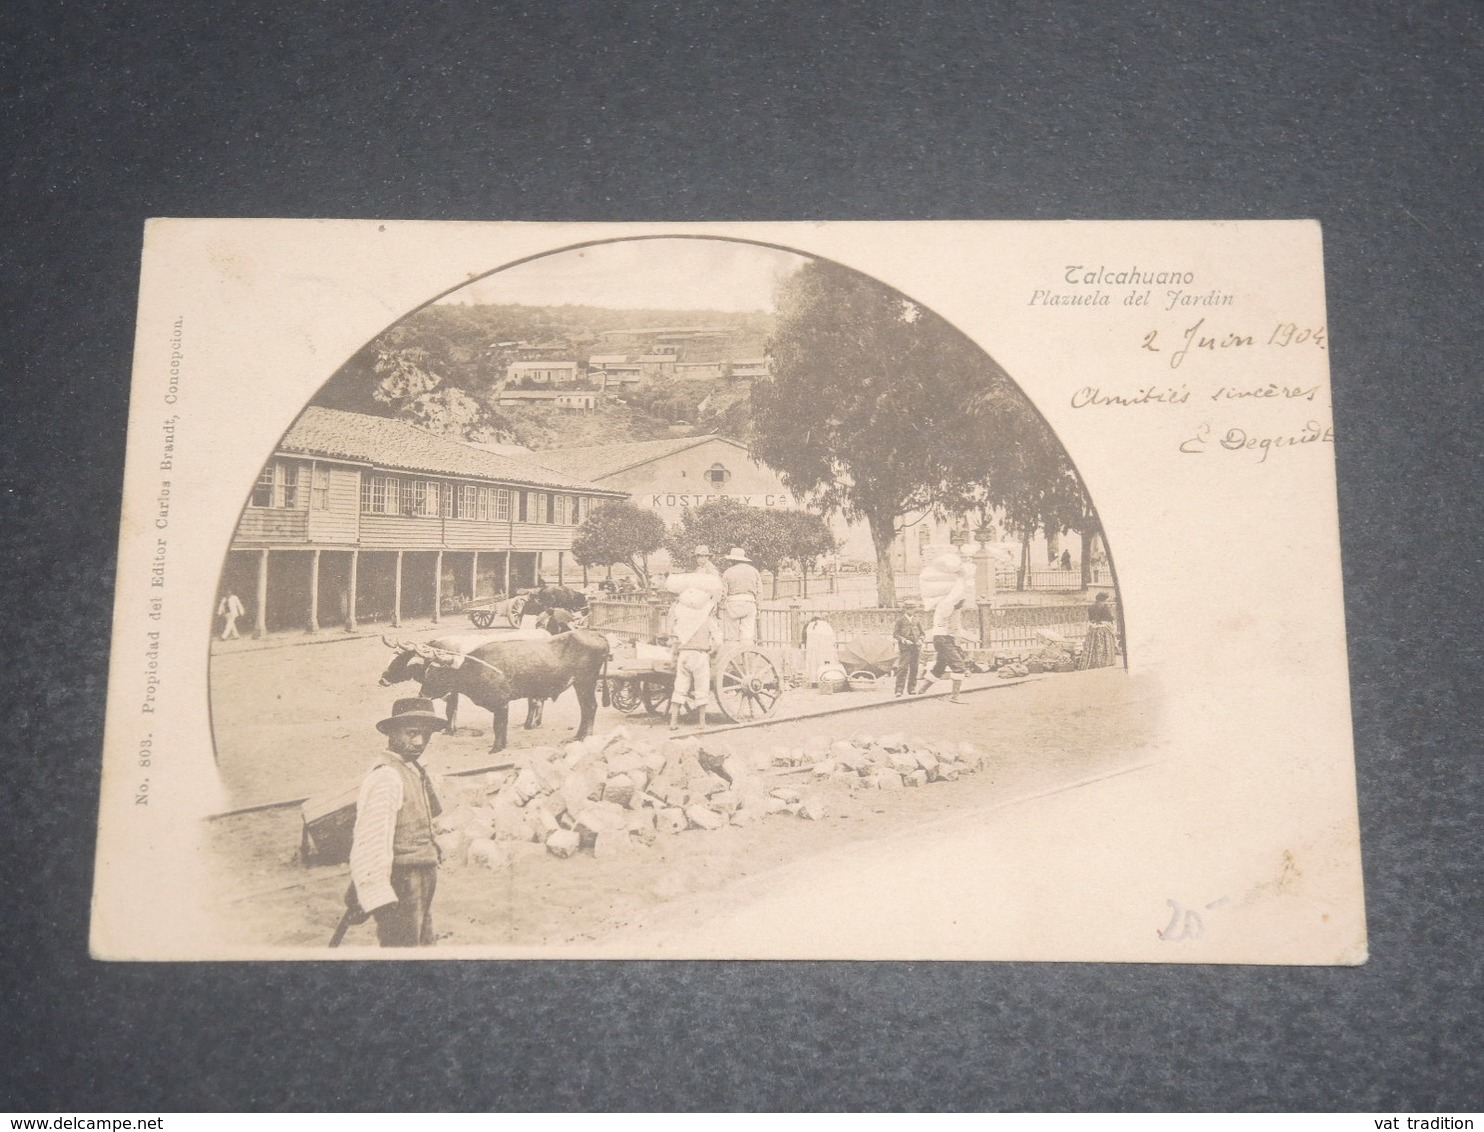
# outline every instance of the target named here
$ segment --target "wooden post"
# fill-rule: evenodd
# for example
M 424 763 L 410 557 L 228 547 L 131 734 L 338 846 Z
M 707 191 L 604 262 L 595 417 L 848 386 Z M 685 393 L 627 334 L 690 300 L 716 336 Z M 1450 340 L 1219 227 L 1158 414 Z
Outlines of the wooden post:
M 346 628 L 347 632 L 354 632 L 358 629 L 356 616 L 358 573 L 358 561 L 359 553 L 358 549 L 352 549 L 351 556 L 348 584 L 347 615 Z
M 565 586 L 565 551 L 558 550 L 558 586 Z
M 477 598 L 478 578 L 478 568 L 479 554 L 478 550 L 473 550 L 472 555 L 470 581 L 471 581 L 470 592 L 470 597 L 472 601 Z
M 504 572 L 504 593 L 507 598 L 511 596 L 511 563 L 512 551 L 508 549 L 505 553 Z
M 394 604 L 391 624 L 394 629 L 401 626 L 401 598 L 403 563 L 403 552 L 399 549 L 396 553 L 394 577 Z
M 254 639 L 261 639 L 266 633 L 266 608 L 268 597 L 268 577 L 269 551 L 265 549 L 260 551 L 257 577 Z
M 436 624 L 440 622 L 441 612 L 441 592 L 443 552 L 440 548 L 436 554 L 435 563 L 434 596 L 432 621 Z
M 311 552 L 311 559 L 309 589 L 309 618 L 307 631 L 311 634 L 315 634 L 319 632 L 318 603 L 320 551 L 316 549 Z

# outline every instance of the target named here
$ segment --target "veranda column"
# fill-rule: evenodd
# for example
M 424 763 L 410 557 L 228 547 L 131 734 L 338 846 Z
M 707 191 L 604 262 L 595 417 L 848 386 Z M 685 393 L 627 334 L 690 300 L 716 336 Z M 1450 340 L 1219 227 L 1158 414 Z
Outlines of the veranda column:
M 347 612 L 346 629 L 349 633 L 357 631 L 356 607 L 357 603 L 358 565 L 359 549 L 351 551 L 348 585 Z
M 477 549 L 472 552 L 472 557 L 470 579 L 470 597 L 472 601 L 477 598 L 479 553 Z
M 436 555 L 435 563 L 434 596 L 432 621 L 436 624 L 440 621 L 443 552 L 440 548 Z
M 319 573 L 320 561 L 320 550 L 316 549 L 311 552 L 311 562 L 309 586 L 309 606 L 308 633 L 315 634 L 319 632 L 318 607 Z
M 396 553 L 394 577 L 394 603 L 393 614 L 391 623 L 392 627 L 397 628 L 401 626 L 401 599 L 403 564 L 403 552 L 399 549 Z
M 260 552 L 257 576 L 254 638 L 260 639 L 266 634 L 266 610 L 268 595 L 268 577 L 269 551 L 265 549 Z

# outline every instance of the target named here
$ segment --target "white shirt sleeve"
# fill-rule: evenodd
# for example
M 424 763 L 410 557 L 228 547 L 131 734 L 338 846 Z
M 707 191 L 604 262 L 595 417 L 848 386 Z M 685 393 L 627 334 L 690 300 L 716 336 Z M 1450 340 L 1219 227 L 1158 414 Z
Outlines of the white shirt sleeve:
M 374 769 L 363 781 L 358 798 L 357 814 L 350 860 L 351 877 L 362 909 L 368 912 L 398 901 L 390 883 L 396 818 L 403 801 L 403 789 L 400 777 L 388 767 Z

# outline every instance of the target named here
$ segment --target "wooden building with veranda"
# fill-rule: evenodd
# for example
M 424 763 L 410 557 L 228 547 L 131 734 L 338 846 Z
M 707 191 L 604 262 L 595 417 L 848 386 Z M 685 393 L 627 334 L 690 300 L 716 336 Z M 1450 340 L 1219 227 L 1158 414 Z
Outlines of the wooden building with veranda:
M 577 574 L 569 552 L 577 526 L 595 505 L 627 498 L 627 492 L 598 486 L 524 460 L 453 440 L 398 420 L 311 406 L 292 425 L 260 473 L 234 534 L 223 572 L 221 594 L 236 593 L 246 608 L 255 636 L 298 628 L 311 633 L 336 625 L 354 631 L 361 622 L 384 622 L 396 628 L 406 618 L 439 618 L 474 599 L 512 593 L 546 578 L 562 583 Z

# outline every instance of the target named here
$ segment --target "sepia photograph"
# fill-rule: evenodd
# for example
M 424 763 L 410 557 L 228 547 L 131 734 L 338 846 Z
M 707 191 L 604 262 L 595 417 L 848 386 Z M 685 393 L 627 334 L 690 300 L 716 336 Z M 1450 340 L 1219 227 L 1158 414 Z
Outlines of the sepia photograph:
M 158 287 L 160 361 L 141 355 L 135 382 L 159 382 L 161 408 L 131 427 L 131 448 L 151 446 L 124 506 L 149 531 L 141 608 L 121 585 L 121 614 L 143 616 L 146 678 L 110 711 L 134 780 L 103 818 L 98 886 L 119 902 L 95 912 L 94 952 L 108 958 L 156 958 L 162 937 L 138 919 L 144 888 L 173 891 L 166 957 L 1163 958 L 1179 961 L 1359 962 L 1364 956 L 1349 746 L 1295 737 L 1287 721 L 1319 704 L 1347 711 L 1322 317 L 1265 317 L 1248 277 L 1265 269 L 1252 248 L 1196 226 L 1087 225 L 1076 242 L 1106 246 L 1104 263 L 1080 263 L 1030 225 L 858 225 L 815 248 L 792 226 L 734 226 L 714 234 L 589 225 L 563 239 L 548 226 L 399 226 L 431 278 L 463 267 L 425 235 L 545 238 L 548 246 L 429 293 L 364 336 L 375 272 L 342 251 L 332 295 L 362 310 L 336 321 L 322 263 L 264 260 L 258 222 L 157 222 L 145 263 L 213 274 L 201 311 L 170 314 L 175 284 Z M 1249 680 L 1250 630 L 1297 617 L 1307 623 L 1309 687 L 1278 682 L 1274 713 L 1193 752 L 1188 731 L 1213 688 Z M 1235 491 L 1326 515 L 1308 560 L 1315 593 L 1286 601 L 1250 576 L 1279 545 L 1216 514 Z M 1317 778 L 1324 802 L 1282 792 L 1303 843 L 1275 815 L 1252 744 L 1274 723 L 1297 741 L 1281 754 Z M 1151 839 L 1140 815 L 1179 811 L 1193 785 L 1255 807 L 1207 822 L 1193 848 L 1178 816 Z M 247 309 L 278 306 L 293 325 L 253 360 L 237 351 Z M 1188 498 L 1135 482 L 1165 464 L 1209 480 Z M 1249 615 L 1183 623 L 1166 572 L 1187 599 L 1221 612 L 1221 589 Z M 1235 757 L 1258 769 L 1257 795 L 1232 794 L 1222 769 Z M 1252 225 L 1249 239 L 1303 245 L 1313 226 Z M 388 226 L 341 225 L 345 247 L 374 250 Z M 417 282 L 393 254 L 377 260 L 400 298 Z M 944 312 L 942 302 L 972 302 L 990 337 Z M 1176 893 L 1159 886 L 1195 861 L 1208 876 Z M 1314 255 L 1310 279 L 1284 277 L 1311 305 L 1322 300 Z M 889 275 L 922 278 L 926 294 L 868 271 L 872 250 Z M 169 875 L 144 875 L 165 828 Z M 278 372 L 250 390 L 231 374 Z M 1174 244 L 1140 266 L 1137 249 Z

